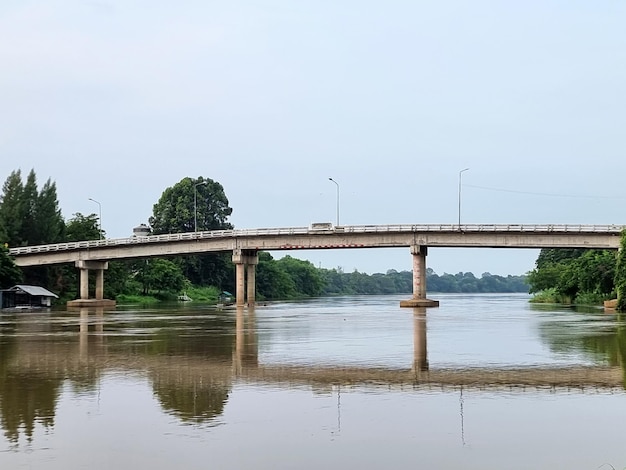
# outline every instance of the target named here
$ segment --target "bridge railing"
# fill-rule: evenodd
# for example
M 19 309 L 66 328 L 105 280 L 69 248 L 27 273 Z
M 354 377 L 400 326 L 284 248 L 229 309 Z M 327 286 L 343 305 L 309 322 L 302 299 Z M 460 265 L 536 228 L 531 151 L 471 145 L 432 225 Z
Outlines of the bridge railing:
M 494 232 L 527 233 L 581 233 L 620 234 L 626 227 L 619 225 L 578 225 L 556 224 L 408 224 L 392 224 L 390 225 L 368 225 L 336 226 L 321 230 L 306 227 L 269 228 L 222 230 L 153 235 L 149 236 L 82 241 L 10 248 L 9 255 L 16 256 L 28 254 L 118 246 L 206 239 L 269 236 L 308 235 L 315 236 L 320 235 L 350 233 L 396 233 L 400 232 L 477 233 Z

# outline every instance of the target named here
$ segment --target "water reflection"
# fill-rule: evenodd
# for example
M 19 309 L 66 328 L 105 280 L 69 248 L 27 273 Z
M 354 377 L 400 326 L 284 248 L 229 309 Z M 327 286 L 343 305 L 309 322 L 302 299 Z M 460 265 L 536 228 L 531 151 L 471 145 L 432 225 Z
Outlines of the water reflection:
M 541 339 L 549 345 L 551 351 L 560 355 L 570 355 L 578 352 L 588 361 L 593 363 L 604 362 L 611 366 L 621 368 L 624 379 L 623 384 L 626 389 L 626 319 L 623 314 L 606 313 L 600 309 L 564 309 L 561 316 L 546 315 L 539 328 Z M 540 312 L 545 311 L 545 307 L 534 307 L 533 309 Z
M 23 331 L 19 322 L 9 320 L 0 324 L 0 424 L 4 430 L 5 436 L 10 442 L 17 442 L 21 431 L 31 441 L 36 422 L 48 428 L 54 425 L 55 406 L 60 393 L 64 378 L 57 368 L 49 370 L 40 367 L 41 363 L 36 364 L 37 371 L 26 370 L 15 365 L 14 360 L 19 354 L 29 354 L 31 345 L 17 340 L 17 335 Z
M 254 306 L 247 309 L 241 306 L 236 308 L 236 333 L 235 350 L 233 360 L 234 371 L 236 375 L 240 375 L 250 368 L 257 368 L 259 364 L 258 359 L 258 343 L 256 321 L 256 316 Z
M 426 307 L 415 307 L 413 310 L 413 329 L 414 333 L 413 337 L 414 347 L 414 352 L 413 369 L 417 372 L 423 372 L 428 370 L 429 366 L 428 361 L 426 328 Z
M 359 330 L 364 314 L 356 309 L 352 316 L 336 308 L 305 303 L 291 311 L 276 313 L 275 323 L 268 313 L 277 311 L 265 308 L 260 318 L 257 310 L 240 307 L 235 310 L 217 311 L 209 308 L 193 311 L 188 309 L 106 312 L 102 309 L 82 309 L 76 312 L 58 312 L 46 315 L 2 315 L 0 323 L 0 423 L 9 442 L 17 442 L 21 434 L 31 439 L 36 424 L 49 428 L 54 425 L 56 406 L 65 385 L 76 394 L 95 394 L 105 374 L 113 372 L 147 379 L 162 410 L 182 422 L 216 424 L 222 416 L 230 394 L 238 383 L 271 384 L 278 387 L 302 386 L 318 390 L 337 390 L 337 429 L 341 428 L 341 393 L 357 384 L 372 387 L 451 390 L 459 393 L 461 436 L 464 443 L 464 390 L 470 388 L 527 387 L 621 387 L 624 380 L 623 368 L 626 363 L 626 335 L 623 318 L 595 313 L 546 314 L 539 325 L 540 337 L 557 354 L 579 352 L 590 357 L 588 363 L 565 367 L 556 366 L 496 368 L 492 366 L 446 368 L 429 360 L 427 324 L 442 315 L 435 310 L 432 315 L 424 308 L 414 308 L 410 319 L 405 312 L 384 312 L 398 321 L 399 335 L 413 345 L 403 359 L 405 366 L 392 363 L 386 366 L 356 365 L 322 363 L 312 356 L 305 364 L 264 360 L 259 348 L 270 349 L 275 342 L 297 348 L 328 338 L 328 332 L 344 329 L 362 343 L 369 344 L 373 339 Z M 300 318 L 317 314 L 326 331 L 314 334 L 300 323 Z M 447 349 L 455 348 L 454 338 L 444 337 Z M 369 308 L 375 322 L 381 320 L 378 310 Z M 293 333 L 295 337 L 281 338 L 279 331 Z

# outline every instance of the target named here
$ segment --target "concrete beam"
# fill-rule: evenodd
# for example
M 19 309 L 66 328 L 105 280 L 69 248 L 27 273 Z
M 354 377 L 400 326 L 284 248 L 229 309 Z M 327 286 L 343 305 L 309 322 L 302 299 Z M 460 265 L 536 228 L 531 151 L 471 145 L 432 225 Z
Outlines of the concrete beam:
M 241 256 L 245 256 L 245 252 L 292 250 L 373 248 L 422 246 L 437 247 L 504 248 L 576 248 L 619 249 L 620 232 L 567 231 L 531 231 L 523 226 L 518 230 L 482 231 L 481 226 L 472 231 L 399 230 L 378 231 L 376 226 L 372 226 L 371 231 L 350 231 L 350 227 L 345 227 L 343 231 L 333 231 L 317 233 L 252 234 L 237 235 L 233 234 L 205 238 L 161 240 L 158 236 L 142 238 L 132 242 L 111 240 L 97 241 L 73 244 L 58 244 L 76 247 L 71 249 L 56 249 L 48 251 L 24 252 L 23 248 L 15 249 L 11 254 L 18 266 L 48 265 L 82 261 L 166 257 L 214 252 L 240 251 Z

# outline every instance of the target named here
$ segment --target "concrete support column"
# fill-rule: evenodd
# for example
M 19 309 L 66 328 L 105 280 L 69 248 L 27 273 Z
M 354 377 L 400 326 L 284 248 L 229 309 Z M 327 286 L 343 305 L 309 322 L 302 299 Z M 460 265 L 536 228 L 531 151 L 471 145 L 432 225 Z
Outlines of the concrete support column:
M 234 249 L 232 257 L 232 261 L 235 265 L 236 270 L 235 275 L 235 283 L 236 305 L 241 306 L 245 305 L 245 261 L 242 249 Z
M 104 270 L 102 269 L 97 269 L 96 272 L 95 296 L 96 301 L 97 300 L 102 300 L 104 297 Z
M 426 264 L 427 246 L 414 246 L 410 248 L 413 260 L 413 299 L 426 299 Z
M 91 306 L 104 307 L 115 307 L 115 300 L 104 299 L 104 272 L 108 267 L 108 262 L 102 261 L 92 261 L 80 260 L 75 263 L 80 272 L 80 298 L 76 300 L 68 301 L 67 307 L 87 307 Z M 89 298 L 89 270 L 96 270 L 95 298 Z
M 242 263 L 236 263 L 236 305 L 241 306 L 245 305 L 245 265 Z
M 247 268 L 247 303 L 249 307 L 253 307 L 255 303 L 256 283 L 256 266 L 258 263 L 258 253 L 256 252 L 248 253 L 245 257 Z
M 247 301 L 249 306 L 253 306 L 255 302 L 255 270 L 258 263 L 258 254 L 256 250 L 247 250 L 235 249 L 232 256 L 232 260 L 236 267 L 236 306 L 242 306 L 246 304 L 246 281 L 247 283 Z
M 413 245 L 411 248 L 411 252 L 413 259 L 413 292 L 412 299 L 400 302 L 400 307 L 434 307 L 439 305 L 439 302 L 434 300 L 430 300 L 426 298 L 426 264 L 427 246 L 423 245 Z
M 87 269 L 80 269 L 80 298 L 81 300 L 85 300 L 89 299 L 88 276 L 89 270 Z

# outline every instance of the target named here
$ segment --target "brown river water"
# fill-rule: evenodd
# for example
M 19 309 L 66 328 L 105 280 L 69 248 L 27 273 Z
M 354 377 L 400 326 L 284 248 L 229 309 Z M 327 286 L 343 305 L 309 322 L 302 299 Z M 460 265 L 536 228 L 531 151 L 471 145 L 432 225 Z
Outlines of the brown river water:
M 626 422 L 626 318 L 594 308 L 581 309 L 532 305 L 525 294 L 431 295 L 441 307 L 425 310 L 399 308 L 400 296 L 341 297 L 265 304 L 252 309 L 219 308 L 192 302 L 153 307 L 119 306 L 113 310 L 94 310 L 0 313 L 0 469 L 270 469 L 626 469 L 626 448 L 622 431 Z

